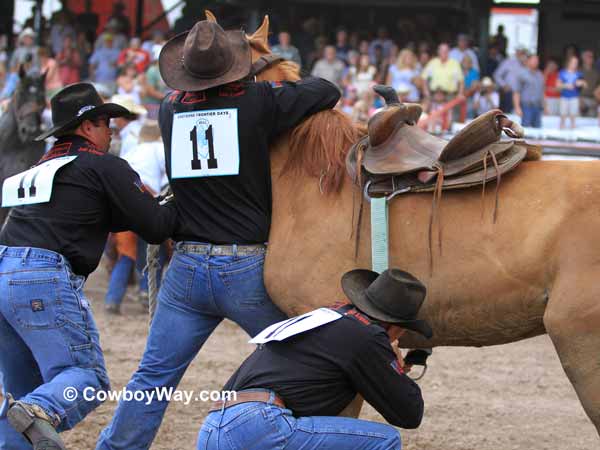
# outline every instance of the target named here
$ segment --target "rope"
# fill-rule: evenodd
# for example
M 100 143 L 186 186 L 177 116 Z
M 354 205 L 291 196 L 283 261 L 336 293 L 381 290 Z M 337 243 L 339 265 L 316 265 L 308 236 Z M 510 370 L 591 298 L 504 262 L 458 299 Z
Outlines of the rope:
M 147 247 L 147 264 L 144 269 L 148 274 L 148 284 L 149 306 L 149 321 L 152 322 L 156 308 L 158 289 L 158 283 L 159 257 L 160 245 L 153 245 L 149 244 Z

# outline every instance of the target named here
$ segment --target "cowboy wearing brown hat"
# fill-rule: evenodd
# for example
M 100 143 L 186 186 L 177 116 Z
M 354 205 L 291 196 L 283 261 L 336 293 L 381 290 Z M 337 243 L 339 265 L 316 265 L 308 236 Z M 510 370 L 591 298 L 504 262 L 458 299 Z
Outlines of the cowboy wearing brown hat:
M 110 387 L 92 311 L 83 291 L 84 280 L 98 266 L 109 232 L 132 230 L 151 242 L 159 243 L 169 237 L 175 228 L 177 213 L 174 205 L 161 206 L 143 187 L 139 177 L 124 160 L 107 153 L 111 140 L 110 119 L 131 113 L 119 105 L 103 102 L 91 84 L 79 83 L 64 88 L 51 99 L 53 127 L 37 138 L 41 140 L 52 135 L 58 138 L 50 151 L 30 170 L 6 179 L 2 188 L 2 205 L 13 207 L 0 235 L 0 369 L 3 392 L 8 393 L 0 411 L 0 448 L 15 450 L 57 450 L 65 448 L 58 433 L 72 428 L 102 402 L 94 394 L 99 391 L 108 391 Z
M 271 217 L 271 188 L 269 146 L 278 135 L 293 128 L 311 114 L 334 107 L 340 96 L 338 89 L 327 81 L 312 77 L 295 83 L 254 82 L 249 41 L 243 31 L 225 31 L 214 21 L 200 21 L 189 31 L 176 36 L 164 45 L 159 58 L 159 68 L 165 83 L 175 91 L 163 100 L 159 112 L 159 122 L 164 143 L 167 172 L 181 218 L 181 225 L 175 235 L 175 252 L 160 289 L 158 306 L 152 322 L 145 355 L 127 388 L 134 390 L 152 390 L 163 387 L 175 387 L 207 338 L 225 317 L 235 322 L 251 335 L 286 317 L 269 299 L 263 283 L 263 267 Z M 168 405 L 166 401 L 140 402 L 120 402 L 112 422 L 102 433 L 97 448 L 104 450 L 123 448 L 140 450 L 149 448 Z
M 225 385 L 222 392 L 237 392 L 236 398 L 214 403 L 199 434 L 198 449 L 217 450 L 220 442 L 228 441 L 232 447 L 248 450 L 274 448 L 284 441 L 286 450 L 307 450 L 329 448 L 338 450 L 371 449 L 400 450 L 400 435 L 392 426 L 362 420 L 337 417 L 358 393 L 363 396 L 390 424 L 404 428 L 419 427 L 423 412 L 423 400 L 418 385 L 405 374 L 408 368 L 398 359 L 390 344 L 408 329 L 429 338 L 433 332 L 425 320 L 416 319 L 426 294 L 425 286 L 411 274 L 392 268 L 381 274 L 366 270 L 353 270 L 342 277 L 342 287 L 351 304 L 340 304 L 330 308 L 322 308 L 268 327 L 250 341 L 258 346 Z

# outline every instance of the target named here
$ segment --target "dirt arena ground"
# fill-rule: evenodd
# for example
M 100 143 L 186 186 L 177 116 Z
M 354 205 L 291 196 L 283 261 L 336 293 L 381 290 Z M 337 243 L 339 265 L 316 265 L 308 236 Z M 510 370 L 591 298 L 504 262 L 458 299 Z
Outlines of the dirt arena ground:
M 586 450 L 598 448 L 598 435 L 579 403 L 575 393 L 564 374 L 549 338 L 541 337 L 509 345 L 479 349 L 465 348 L 435 348 L 427 376 L 421 382 L 426 405 L 425 417 L 419 430 L 401 430 L 405 449 L 450 450 Z M 105 316 L 102 303 L 107 282 L 105 272 L 100 268 L 87 283 L 88 297 L 93 305 L 113 389 L 121 389 L 135 370 L 143 352 L 147 333 L 147 317 L 139 305 L 127 300 L 123 307 L 123 315 L 119 317 Z M 211 337 L 189 369 L 179 389 L 198 391 L 219 389 L 253 347 L 247 343 L 248 337 L 232 322 L 224 322 Z M 193 403 L 187 406 L 180 403 L 171 403 L 152 450 L 194 449 L 198 430 L 208 409 L 208 403 Z M 63 435 L 68 448 L 75 450 L 93 449 L 99 433 L 110 419 L 116 403 L 105 403 L 74 430 Z M 384 421 L 370 406 L 363 408 L 361 419 Z

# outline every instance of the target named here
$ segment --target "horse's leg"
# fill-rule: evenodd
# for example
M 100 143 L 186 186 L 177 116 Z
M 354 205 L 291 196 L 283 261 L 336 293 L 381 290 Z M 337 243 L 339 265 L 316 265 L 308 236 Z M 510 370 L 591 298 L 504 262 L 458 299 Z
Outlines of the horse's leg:
M 600 267 L 592 264 L 580 269 L 580 273 L 572 273 L 567 276 L 559 276 L 552 290 L 544 318 L 545 327 L 554 344 L 563 367 L 576 392 L 585 411 L 595 426 L 600 436 L 600 357 L 597 352 L 600 347 L 600 286 L 598 279 Z

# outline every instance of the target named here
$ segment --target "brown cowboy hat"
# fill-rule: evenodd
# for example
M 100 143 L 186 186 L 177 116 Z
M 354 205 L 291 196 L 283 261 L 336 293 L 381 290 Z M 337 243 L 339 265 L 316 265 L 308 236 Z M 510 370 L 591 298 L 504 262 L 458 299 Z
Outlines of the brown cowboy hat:
M 433 337 L 433 331 L 427 322 L 416 318 L 426 295 L 426 288 L 419 280 L 409 273 L 398 269 L 389 269 L 379 274 L 371 270 L 358 269 L 345 273 L 342 279 L 342 287 L 349 300 L 360 310 L 372 318 L 418 332 L 427 338 Z
M 196 23 L 190 31 L 182 33 L 174 37 L 165 44 L 159 56 L 159 67 L 160 73 L 166 84 L 173 89 L 184 91 L 198 91 L 240 80 L 250 74 L 252 64 L 250 46 L 244 31 L 224 31 L 218 24 L 211 21 L 204 20 Z
M 131 114 L 129 110 L 121 106 L 114 103 L 104 103 L 94 86 L 88 83 L 75 83 L 66 87 L 61 90 L 51 98 L 51 108 L 53 127 L 36 137 L 35 140 L 40 141 L 45 139 L 62 131 L 74 128 L 85 120 L 89 120 L 101 116 L 116 117 L 125 116 Z

